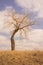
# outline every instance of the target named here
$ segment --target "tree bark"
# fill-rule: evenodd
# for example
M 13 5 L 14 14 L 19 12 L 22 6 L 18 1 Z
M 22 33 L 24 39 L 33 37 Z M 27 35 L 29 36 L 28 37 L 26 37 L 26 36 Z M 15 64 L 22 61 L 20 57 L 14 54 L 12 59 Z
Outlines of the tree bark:
M 11 39 L 11 50 L 15 50 L 15 42 L 14 37 L 16 33 L 18 30 L 19 29 L 15 29 L 12 34 Z
M 11 50 L 15 50 L 15 42 L 14 37 L 12 38 L 11 36 Z

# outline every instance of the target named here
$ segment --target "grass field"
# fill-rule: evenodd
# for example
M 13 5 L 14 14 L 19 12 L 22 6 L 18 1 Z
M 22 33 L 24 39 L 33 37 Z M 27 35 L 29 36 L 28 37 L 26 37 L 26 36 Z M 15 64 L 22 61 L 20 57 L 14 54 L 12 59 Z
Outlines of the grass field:
M 43 51 L 0 51 L 0 65 L 43 65 Z

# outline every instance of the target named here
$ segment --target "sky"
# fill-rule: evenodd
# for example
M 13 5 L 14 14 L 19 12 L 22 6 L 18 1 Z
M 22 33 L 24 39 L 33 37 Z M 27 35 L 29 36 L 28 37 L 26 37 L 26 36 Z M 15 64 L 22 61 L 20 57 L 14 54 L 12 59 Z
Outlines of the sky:
M 43 0 L 0 0 L 0 49 L 4 49 L 5 50 L 5 49 L 10 49 L 10 36 L 9 36 L 9 33 L 5 31 L 3 31 L 4 30 L 3 27 L 4 25 L 3 25 L 5 17 L 4 15 L 5 15 L 6 11 L 7 8 L 13 8 L 17 12 L 21 14 L 23 14 L 23 13 L 29 13 L 31 19 L 38 22 L 38 23 L 37 25 L 35 25 L 32 27 L 32 31 L 30 32 L 30 34 L 27 35 L 29 39 L 29 41 L 26 41 L 26 43 L 25 43 L 25 40 L 23 41 L 23 45 L 22 42 L 20 44 L 18 44 L 19 43 L 18 40 L 17 40 L 18 38 L 15 38 L 16 39 L 16 49 L 39 49 L 39 50 L 41 49 L 41 50 L 43 50 Z M 27 44 L 26 44 L 27 43 Z

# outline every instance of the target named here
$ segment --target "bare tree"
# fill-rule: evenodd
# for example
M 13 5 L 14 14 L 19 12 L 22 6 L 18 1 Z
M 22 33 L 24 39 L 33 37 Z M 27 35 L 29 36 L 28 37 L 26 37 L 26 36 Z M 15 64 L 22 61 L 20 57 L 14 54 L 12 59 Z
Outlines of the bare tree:
M 28 29 L 28 31 L 30 26 L 34 25 L 34 22 L 29 17 L 27 14 L 23 14 L 23 15 L 21 15 L 15 12 L 15 11 L 8 11 L 7 17 L 8 19 L 6 20 L 7 22 L 4 24 L 7 25 L 8 29 L 10 28 L 10 30 L 12 30 L 11 39 L 10 40 L 11 40 L 11 50 L 15 50 L 15 40 L 14 40 L 15 35 L 18 31 L 22 31 L 23 30 L 24 32 L 27 32 L 25 30 Z M 10 27 L 12 27 L 11 29 Z M 8 25 L 7 24 L 8 24 Z M 9 27 L 8 26 L 9 26 Z M 22 33 L 23 33 L 23 32 Z

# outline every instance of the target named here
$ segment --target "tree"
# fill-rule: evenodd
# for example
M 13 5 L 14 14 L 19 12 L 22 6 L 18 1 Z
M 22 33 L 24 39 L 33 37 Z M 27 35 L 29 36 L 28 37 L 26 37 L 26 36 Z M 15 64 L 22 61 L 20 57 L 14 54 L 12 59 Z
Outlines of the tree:
M 29 17 L 27 14 L 23 14 L 21 15 L 15 12 L 16 11 L 8 10 L 7 17 L 6 21 L 8 21 L 4 24 L 6 25 L 7 24 L 10 26 L 8 27 L 9 26 L 7 26 L 9 30 L 9 28 L 10 27 L 13 27 L 11 28 L 10 29 L 11 31 L 12 29 L 11 40 L 10 38 L 11 42 L 11 50 L 15 50 L 15 42 L 14 38 L 16 33 L 19 31 L 23 30 L 25 32 L 26 29 L 30 30 L 28 28 L 33 25 L 34 25 L 34 23 Z

